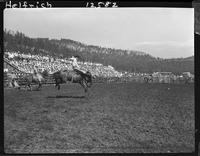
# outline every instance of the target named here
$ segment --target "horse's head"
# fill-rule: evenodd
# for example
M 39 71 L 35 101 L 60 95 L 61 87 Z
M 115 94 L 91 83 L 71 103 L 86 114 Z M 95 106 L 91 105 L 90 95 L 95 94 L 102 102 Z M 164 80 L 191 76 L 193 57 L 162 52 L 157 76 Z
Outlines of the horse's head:
M 85 78 L 87 82 L 89 85 L 90 88 L 92 85 L 92 75 L 88 70 L 86 73 L 86 77 Z

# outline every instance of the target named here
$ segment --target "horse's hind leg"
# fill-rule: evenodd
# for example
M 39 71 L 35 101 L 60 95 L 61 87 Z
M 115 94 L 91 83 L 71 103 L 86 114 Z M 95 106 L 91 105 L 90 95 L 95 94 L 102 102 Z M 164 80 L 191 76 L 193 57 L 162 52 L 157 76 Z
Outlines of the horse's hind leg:
M 59 91 L 60 89 L 60 84 L 56 82 L 55 87 L 56 89 L 56 86 Z
M 87 87 L 84 88 L 85 94 L 88 90 Z
M 28 86 L 30 90 L 31 92 L 32 90 L 31 84 L 28 84 Z
M 79 83 L 82 84 L 80 85 L 84 88 L 85 94 L 88 90 L 87 89 L 87 86 L 85 82 L 84 81 Z
M 58 90 L 60 90 L 60 84 L 58 84 Z
M 31 88 L 29 84 L 26 85 L 26 89 L 28 92 L 28 89 L 31 90 Z
M 58 90 L 60 90 L 60 86 L 59 82 L 56 81 L 55 85 L 55 89 L 57 86 Z
M 29 87 L 30 88 L 28 83 L 27 85 L 26 83 L 25 89 L 26 87 L 27 92 Z
M 58 85 L 58 82 L 59 81 L 55 80 L 55 89 Z
M 84 89 L 85 93 L 86 92 L 88 91 L 87 84 Z

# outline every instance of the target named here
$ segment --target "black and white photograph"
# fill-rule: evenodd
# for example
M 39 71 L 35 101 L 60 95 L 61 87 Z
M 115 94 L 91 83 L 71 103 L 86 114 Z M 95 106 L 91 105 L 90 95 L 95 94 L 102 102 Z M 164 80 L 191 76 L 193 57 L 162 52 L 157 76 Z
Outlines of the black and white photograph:
M 193 153 L 195 149 L 195 135 L 194 62 L 194 37 L 195 27 L 194 8 L 180 7 L 117 7 L 110 8 L 69 7 L 57 8 L 5 8 L 3 15 L 3 34 L 4 52 L 3 56 L 4 124 L 4 153 L 9 154 L 64 153 Z

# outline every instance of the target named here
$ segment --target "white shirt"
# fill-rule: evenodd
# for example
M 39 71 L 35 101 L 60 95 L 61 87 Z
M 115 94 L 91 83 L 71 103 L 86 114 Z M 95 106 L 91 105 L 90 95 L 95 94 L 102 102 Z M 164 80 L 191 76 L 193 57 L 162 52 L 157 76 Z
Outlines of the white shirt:
M 77 62 L 77 58 L 73 57 L 69 59 L 73 62 L 72 63 L 73 68 L 79 68 L 79 66 Z

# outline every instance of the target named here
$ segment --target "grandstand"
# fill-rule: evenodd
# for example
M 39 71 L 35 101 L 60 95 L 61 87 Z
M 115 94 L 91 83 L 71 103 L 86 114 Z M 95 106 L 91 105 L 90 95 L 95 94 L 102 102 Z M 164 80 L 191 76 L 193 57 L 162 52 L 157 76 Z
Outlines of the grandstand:
M 4 68 L 5 74 L 6 76 L 6 72 L 14 72 L 20 81 L 20 77 L 25 74 L 29 74 L 33 72 L 33 68 L 36 64 L 39 72 L 43 72 L 46 69 L 49 74 L 48 83 L 53 83 L 52 77 L 52 73 L 62 69 L 72 70 L 71 64 L 70 63 L 67 58 L 62 59 L 58 58 L 54 58 L 47 56 L 34 55 L 19 53 L 21 52 L 5 52 L 4 63 Z M 90 71 L 96 78 L 96 80 L 103 81 L 107 78 L 110 77 L 120 77 L 121 73 L 117 71 L 111 66 L 103 66 L 102 64 L 89 62 L 78 62 L 78 63 L 83 70 Z
M 58 58 L 49 58 L 48 60 L 48 56 L 32 55 L 21 54 L 17 52 L 6 52 L 7 57 L 8 56 L 13 56 L 6 59 L 9 60 L 10 64 L 11 64 L 15 66 L 20 70 L 26 73 L 32 73 L 32 68 L 35 64 L 37 66 L 40 71 L 42 71 L 46 70 L 51 74 L 59 70 L 63 69 L 72 70 L 70 63 L 67 58 L 62 59 Z M 121 73 L 117 71 L 111 66 L 103 66 L 102 64 L 89 62 L 78 62 L 78 63 L 83 70 L 89 70 L 92 74 L 93 75 L 100 77 L 110 77 L 119 76 L 122 74 Z

